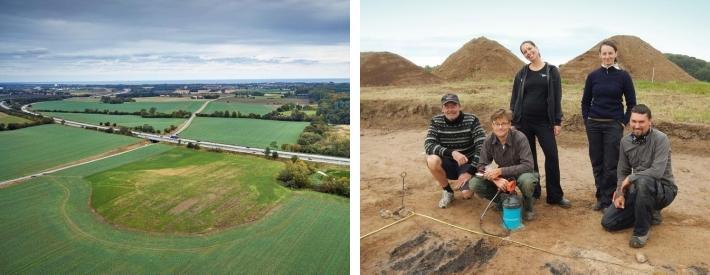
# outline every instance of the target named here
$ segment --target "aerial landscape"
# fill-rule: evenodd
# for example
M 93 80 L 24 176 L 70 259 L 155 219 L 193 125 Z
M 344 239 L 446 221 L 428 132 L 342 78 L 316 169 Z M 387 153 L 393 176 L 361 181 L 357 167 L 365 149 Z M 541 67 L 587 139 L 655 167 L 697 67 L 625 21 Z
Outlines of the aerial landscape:
M 349 9 L 347 0 L 323 5 L 316 3 L 276 3 L 259 7 L 244 3 L 186 1 L 167 8 L 156 2 L 97 3 L 85 1 L 28 1 L 24 3 L 1 1 L 4 41 L 0 51 L 0 246 L 0 274 L 165 273 L 318 274 L 343 274 L 349 269 L 350 125 L 350 100 L 348 35 Z M 326 17 L 313 16 L 293 24 L 291 16 L 307 10 L 325 13 Z M 192 19 L 189 25 L 180 19 L 199 9 L 211 15 Z M 230 15 L 251 10 L 252 18 L 235 18 Z M 281 20 L 255 20 L 283 13 Z

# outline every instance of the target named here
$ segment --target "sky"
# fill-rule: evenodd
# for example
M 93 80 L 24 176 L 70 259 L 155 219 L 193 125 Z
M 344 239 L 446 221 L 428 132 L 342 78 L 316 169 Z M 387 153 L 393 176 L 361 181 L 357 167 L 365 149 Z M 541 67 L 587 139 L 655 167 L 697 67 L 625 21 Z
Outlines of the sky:
M 0 82 L 82 81 L 232 79 L 338 78 L 349 78 L 349 58 L 350 20 L 349 1 L 339 0 L 183 0 L 177 1 L 153 0 L 0 0 Z
M 560 0 L 548 1 L 442 1 L 400 0 L 386 1 L 364 0 L 360 2 L 360 51 L 389 51 L 400 55 L 421 66 L 433 66 L 441 64 L 450 55 L 472 39 L 482 36 L 497 41 L 522 60 L 526 60 L 517 49 L 522 41 L 531 40 L 536 43 L 545 61 L 558 65 L 569 61 L 588 50 L 603 39 L 620 34 L 639 37 L 661 52 L 689 55 L 710 62 L 710 32 L 707 28 L 710 24 L 710 1 L 697 0 L 683 1 L 644 0 L 622 1 L 564 1 Z

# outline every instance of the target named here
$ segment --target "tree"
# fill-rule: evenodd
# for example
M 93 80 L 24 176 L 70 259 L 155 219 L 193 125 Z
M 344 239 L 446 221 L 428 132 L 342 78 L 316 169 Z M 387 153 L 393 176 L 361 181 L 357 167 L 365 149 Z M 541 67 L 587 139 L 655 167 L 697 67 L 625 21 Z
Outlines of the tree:
M 278 157 L 278 153 L 277 151 L 273 151 L 271 155 L 273 159 L 277 159 Z
M 264 150 L 265 157 L 269 158 L 268 157 L 270 156 L 271 152 L 270 147 L 266 147 L 265 152 Z
M 288 187 L 295 188 L 303 188 L 311 186 L 310 177 L 309 177 L 311 173 L 306 163 L 301 160 L 294 162 L 289 162 L 286 164 L 286 168 L 279 173 L 278 180 L 282 181 L 283 185 Z
M 271 142 L 269 147 L 271 147 L 275 149 L 279 148 L 278 147 L 277 142 L 275 141 L 273 141 Z
M 322 140 L 322 136 L 316 133 L 310 132 L 303 132 L 299 137 L 297 143 L 301 145 L 310 145 L 316 143 L 321 140 Z
M 291 158 L 291 162 L 297 162 L 299 159 L 297 155 L 293 155 Z

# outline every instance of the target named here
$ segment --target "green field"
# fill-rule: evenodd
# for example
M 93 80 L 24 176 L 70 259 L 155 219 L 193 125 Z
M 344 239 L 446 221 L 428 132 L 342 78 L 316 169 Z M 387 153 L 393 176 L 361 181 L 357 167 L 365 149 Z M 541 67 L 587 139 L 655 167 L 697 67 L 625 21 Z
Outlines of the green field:
M 109 273 L 132 274 L 156 273 L 211 274 L 217 273 L 264 274 L 348 274 L 349 244 L 348 200 L 334 196 L 310 192 L 295 192 L 269 215 L 253 223 L 232 228 L 214 234 L 191 236 L 177 236 L 118 229 L 104 222 L 90 210 L 88 202 L 91 195 L 91 184 L 84 177 L 169 151 L 174 147 L 157 144 L 115 157 L 69 169 L 53 175 L 39 177 L 18 185 L 0 190 L 0 235 L 4 237 L 0 245 L 0 274 L 40 274 L 57 273 L 62 274 Z
M 70 162 L 96 155 L 127 145 L 140 142 L 140 139 L 120 135 L 116 135 L 53 124 L 37 126 L 17 130 L 0 132 L 0 168 L 0 181 L 11 179 L 28 175 Z
M 142 126 L 145 124 L 151 125 L 155 129 L 161 130 L 170 127 L 170 125 L 178 126 L 187 120 L 182 118 L 145 118 L 135 115 L 112 115 L 98 114 L 76 113 L 43 112 L 41 114 L 61 118 L 68 120 L 85 123 L 96 125 L 103 123 L 110 122 L 111 124 L 115 123 L 119 126 L 133 127 L 138 126 Z
M 142 109 L 148 110 L 152 107 L 156 108 L 157 112 L 170 113 L 180 110 L 184 110 L 190 112 L 194 112 L 200 108 L 203 104 L 205 100 L 183 101 L 178 101 L 166 102 L 162 101 L 150 102 L 129 102 L 121 104 L 109 104 L 98 102 L 91 102 L 65 100 L 61 101 L 46 101 L 32 104 L 32 110 L 48 110 L 77 111 L 83 111 L 86 109 L 98 109 L 100 112 L 104 110 L 126 112 L 138 112 Z
M 276 176 L 284 167 L 283 163 L 255 156 L 201 152 L 184 148 L 176 148 L 168 152 L 87 177 L 92 187 L 91 203 L 98 213 L 112 223 L 135 229 L 158 232 L 203 233 L 255 220 L 261 217 L 277 203 L 285 199 L 291 192 L 274 180 Z
M 313 116 L 316 115 L 317 111 L 315 110 L 304 110 L 306 111 L 301 111 L 303 112 L 307 115 L 309 116 Z M 286 116 L 290 116 L 292 112 L 293 111 L 285 111 L 280 113 Z
M 292 144 L 296 142 L 299 136 L 305 127 L 310 124 L 307 122 L 293 122 L 268 120 L 233 118 L 222 118 L 196 117 L 188 128 L 181 133 L 181 137 L 203 141 L 208 141 L 220 143 L 262 148 L 269 146 L 272 141 L 276 141 L 279 146 L 286 143 Z
M 230 112 L 240 112 L 245 115 L 252 113 L 261 115 L 266 114 L 274 110 L 277 106 L 273 105 L 273 107 L 267 105 L 259 104 L 254 104 L 235 102 L 214 101 L 209 103 L 207 107 L 201 112 L 205 114 L 210 114 L 216 111 L 223 111 L 227 110 Z
M 10 123 L 20 123 L 31 122 L 30 120 L 20 117 L 18 117 L 6 114 L 7 113 L 0 112 L 0 123 L 2 123 L 6 125 Z

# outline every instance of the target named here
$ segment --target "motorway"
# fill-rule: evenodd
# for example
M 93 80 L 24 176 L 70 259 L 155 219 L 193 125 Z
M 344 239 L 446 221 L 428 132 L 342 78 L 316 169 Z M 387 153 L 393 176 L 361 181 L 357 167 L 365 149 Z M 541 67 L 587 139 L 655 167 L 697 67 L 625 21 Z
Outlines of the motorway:
M 185 145 L 189 143 L 196 144 L 203 148 L 216 149 L 227 151 L 259 155 L 264 155 L 265 149 L 234 145 L 216 143 L 182 138 L 172 138 L 168 136 L 147 133 L 135 131 L 130 131 L 134 136 L 146 139 L 155 142 L 164 142 L 173 143 L 179 145 Z M 349 166 L 350 162 L 349 158 L 345 158 L 321 155 L 272 150 L 278 153 L 278 157 L 289 159 L 296 155 L 300 159 L 305 161 L 325 163 Z M 114 132 L 120 129 L 112 127 L 94 125 L 78 122 L 66 120 L 60 118 L 52 117 L 56 123 L 80 128 L 93 127 L 102 130 L 109 128 L 113 128 Z M 40 115 L 27 109 L 29 104 L 21 107 L 22 111 L 29 114 Z M 0 104 L 1 108 L 9 109 L 3 100 Z M 208 104 L 204 104 L 198 112 L 202 110 Z

